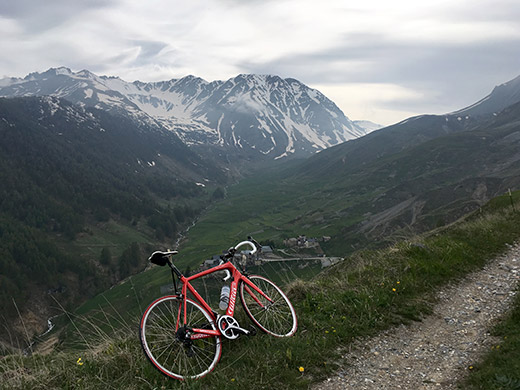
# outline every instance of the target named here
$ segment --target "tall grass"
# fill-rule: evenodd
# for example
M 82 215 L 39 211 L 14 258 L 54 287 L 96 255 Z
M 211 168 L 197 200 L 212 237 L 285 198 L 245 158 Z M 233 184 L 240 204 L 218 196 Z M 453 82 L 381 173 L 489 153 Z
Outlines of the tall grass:
M 252 337 L 242 337 L 234 341 L 223 340 L 223 356 L 214 372 L 197 382 L 178 382 L 164 377 L 149 364 L 141 351 L 137 335 L 138 318 L 123 322 L 117 313 L 103 313 L 83 325 L 81 317 L 72 319 L 87 341 L 46 356 L 34 355 L 30 357 L 10 355 L 0 360 L 0 371 L 3 379 L 0 386 L 11 389 L 40 388 L 69 388 L 94 389 L 103 388 L 154 389 L 170 388 L 219 389 L 236 388 L 267 389 L 271 388 L 288 389 L 307 388 L 310 383 L 322 379 L 342 366 L 341 354 L 353 340 L 370 336 L 396 325 L 420 320 L 431 311 L 437 291 L 448 283 L 455 283 L 470 272 L 478 269 L 520 237 L 520 214 L 512 212 L 506 207 L 489 207 L 459 223 L 425 236 L 402 242 L 383 250 L 359 252 L 340 263 L 327 269 L 309 282 L 295 281 L 286 288 L 295 307 L 299 321 L 299 330 L 293 338 L 278 339 L 262 334 Z M 242 311 L 238 310 L 238 321 L 247 327 L 247 319 Z

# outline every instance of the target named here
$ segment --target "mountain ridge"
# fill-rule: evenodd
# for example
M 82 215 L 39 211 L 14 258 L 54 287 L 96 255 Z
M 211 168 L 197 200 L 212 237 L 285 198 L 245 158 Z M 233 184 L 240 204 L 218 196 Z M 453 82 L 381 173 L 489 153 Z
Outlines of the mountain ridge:
M 229 150 L 240 150 L 248 152 L 253 156 L 274 159 L 295 155 L 306 156 L 329 147 L 364 135 L 374 128 L 371 124 L 365 129 L 360 124 L 350 120 L 333 102 L 320 92 L 307 86 L 293 78 L 283 78 L 273 75 L 241 74 L 227 80 L 207 81 L 192 75 L 181 78 L 155 82 L 127 82 L 118 77 L 98 76 L 87 70 L 74 72 L 66 67 L 50 69 L 42 73 L 34 72 L 23 78 L 5 78 L 0 81 L 0 96 L 12 97 L 18 96 L 50 95 L 65 98 L 76 104 L 90 106 L 118 113 L 126 112 L 147 126 L 162 126 L 173 131 L 188 145 L 225 147 Z
M 347 174 L 352 174 L 365 165 L 389 155 L 409 149 L 431 140 L 451 134 L 470 131 L 482 125 L 488 125 L 499 121 L 510 120 L 514 122 L 515 118 L 511 116 L 516 110 L 520 101 L 520 76 L 494 87 L 491 93 L 469 106 L 453 112 L 439 115 L 427 114 L 413 116 L 395 124 L 373 131 L 365 136 L 330 148 L 324 153 L 320 153 L 309 158 L 302 166 L 300 171 L 319 170 L 329 173 L 342 170 Z M 325 160 L 330 160 L 329 164 Z
M 504 109 L 516 103 L 520 102 L 520 76 L 513 79 L 494 87 L 490 94 L 489 94 L 482 99 L 467 107 L 450 114 L 465 116 L 463 115 L 479 117 L 492 114 L 495 115 Z

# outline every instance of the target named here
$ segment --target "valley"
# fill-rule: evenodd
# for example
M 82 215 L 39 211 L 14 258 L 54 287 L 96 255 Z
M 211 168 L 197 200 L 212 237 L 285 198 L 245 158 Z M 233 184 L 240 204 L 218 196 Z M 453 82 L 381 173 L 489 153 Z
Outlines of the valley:
M 520 188 L 520 102 L 517 78 L 496 88 L 488 97 L 465 109 L 443 115 L 421 115 L 382 129 L 372 126 L 368 132 L 346 117 L 329 99 L 295 80 L 274 76 L 240 75 L 228 81 L 208 83 L 192 76 L 160 83 L 127 83 L 119 79 L 59 68 L 17 79 L 2 80 L 0 88 L 0 164 L 0 298 L 9 333 L 2 334 L 3 350 L 24 349 L 29 339 L 44 332 L 48 318 L 60 313 L 52 331 L 37 340 L 49 353 L 52 348 L 63 353 L 88 349 L 102 338 L 106 344 L 99 348 L 128 348 L 135 352 L 135 340 L 120 337 L 137 323 L 145 304 L 170 291 L 171 277 L 165 268 L 149 266 L 145 260 L 153 250 L 178 249 L 177 268 L 192 274 L 204 262 L 250 235 L 274 250 L 274 257 L 250 266 L 250 271 L 265 274 L 286 287 L 303 315 L 301 342 L 320 352 L 311 357 L 294 341 L 282 341 L 280 348 L 270 341 L 251 341 L 237 350 L 251 358 L 242 348 L 261 348 L 263 342 L 276 349 L 278 367 L 262 367 L 274 379 L 303 359 L 314 371 L 315 379 L 329 372 L 327 353 L 334 346 L 402 322 L 417 320 L 430 309 L 431 289 L 481 266 L 487 257 L 497 253 L 518 236 L 516 218 L 501 194 Z M 408 287 L 401 298 L 377 289 L 394 278 Z M 201 289 L 217 297 L 223 281 L 217 278 L 202 281 Z M 299 378 L 294 370 L 285 386 L 304 386 L 311 378 Z M 143 370 L 157 380 L 141 363 L 131 363 L 131 369 Z M 333 340 L 321 334 L 325 328 L 339 337 Z M 499 208 L 488 202 L 498 197 Z M 256 388 L 266 384 L 256 377 Z M 484 242 L 475 242 L 480 234 L 485 235 Z
M 490 259 L 511 247 L 511 243 L 520 236 L 518 214 L 512 211 L 509 196 L 502 196 L 485 205 L 481 213 L 474 213 L 458 223 L 430 234 L 416 237 L 409 241 L 403 241 L 382 250 L 360 252 L 329 268 L 308 282 L 297 281 L 286 288 L 299 317 L 299 330 L 293 338 L 275 339 L 262 334 L 252 337 L 224 343 L 225 350 L 217 370 L 207 377 L 188 384 L 192 388 L 233 388 L 244 383 L 250 388 L 262 388 L 276 384 L 283 389 L 307 388 L 318 380 L 329 377 L 338 370 L 342 372 L 342 350 L 338 346 L 348 348 L 353 342 L 373 336 L 402 324 L 420 324 L 421 319 L 430 313 L 438 293 L 467 274 L 484 266 Z M 154 370 L 143 356 L 134 330 L 141 314 L 135 309 L 145 302 L 141 288 L 162 275 L 166 284 L 169 276 L 164 268 L 155 267 L 106 292 L 98 301 L 84 307 L 80 314 L 67 313 L 74 326 L 62 335 L 56 346 L 60 352 L 47 355 L 37 353 L 30 357 L 20 358 L 9 356 L 0 361 L 0 369 L 9 388 L 40 385 L 48 387 L 70 385 L 80 382 L 93 389 L 117 379 L 118 385 L 133 389 L 142 388 L 142 381 L 155 386 L 172 386 L 172 382 Z M 501 331 L 500 351 L 493 352 L 508 360 L 512 364 L 491 363 L 493 368 L 507 377 L 514 377 L 518 337 L 513 323 Z M 492 370 L 490 375 L 483 374 L 487 384 L 497 383 Z M 20 364 L 38 376 L 20 375 Z M 514 205 L 520 201 L 520 192 L 513 194 Z M 270 359 L 257 359 L 268 354 Z M 246 318 L 238 313 L 241 322 Z M 104 301 L 104 308 L 97 304 Z M 174 381 L 174 385 L 184 386 Z

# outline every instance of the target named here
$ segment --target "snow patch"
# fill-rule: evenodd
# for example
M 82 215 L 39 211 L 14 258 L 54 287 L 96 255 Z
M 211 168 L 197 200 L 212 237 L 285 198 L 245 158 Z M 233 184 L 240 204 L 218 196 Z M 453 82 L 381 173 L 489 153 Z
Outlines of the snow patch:
M 70 76 L 72 73 L 70 69 L 64 67 L 60 67 L 60 68 L 55 69 L 55 74 L 58 75 L 65 75 Z
M 318 93 L 319 92 L 313 89 L 309 89 L 308 91 L 307 89 L 307 95 L 314 101 L 319 104 L 321 104 L 321 102 L 317 99 Z
M 51 97 L 47 96 L 45 97 L 43 97 L 43 101 L 49 106 L 51 116 L 54 116 L 56 112 L 60 109 L 60 107 L 57 101 Z

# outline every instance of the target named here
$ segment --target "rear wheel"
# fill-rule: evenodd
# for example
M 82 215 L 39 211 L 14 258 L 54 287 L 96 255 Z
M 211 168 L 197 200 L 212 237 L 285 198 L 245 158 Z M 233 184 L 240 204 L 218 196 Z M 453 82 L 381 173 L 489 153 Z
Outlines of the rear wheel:
M 152 303 L 146 310 L 143 315 L 140 326 L 140 339 L 144 352 L 153 365 L 164 374 L 175 379 L 197 379 L 207 374 L 213 370 L 221 355 L 221 339 L 217 336 L 205 337 L 191 340 L 188 328 L 209 329 L 216 330 L 216 326 L 209 313 L 198 304 L 190 299 L 186 299 L 186 315 L 187 327 L 183 327 L 183 300 L 176 296 L 165 296 Z
M 293 307 L 289 300 L 282 290 L 269 280 L 261 276 L 253 275 L 247 278 L 264 293 L 268 298 L 265 297 L 243 281 L 240 286 L 240 295 L 242 303 L 247 314 L 256 325 L 262 330 L 267 333 L 277 337 L 286 337 L 291 336 L 296 332 L 297 326 L 297 318 Z

